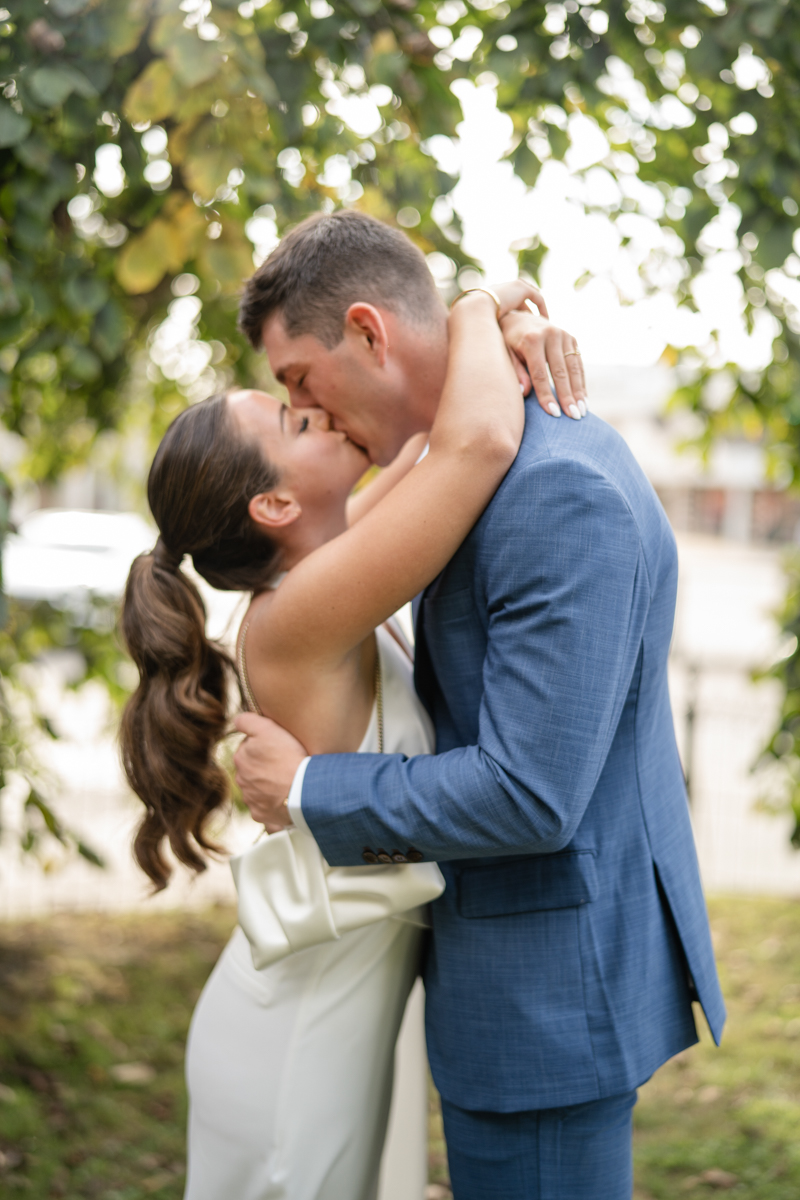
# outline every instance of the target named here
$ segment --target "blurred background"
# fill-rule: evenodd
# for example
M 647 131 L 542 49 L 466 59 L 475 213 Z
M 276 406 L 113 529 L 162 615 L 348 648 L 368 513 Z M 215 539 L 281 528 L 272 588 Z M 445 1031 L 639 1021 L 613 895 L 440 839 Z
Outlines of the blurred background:
M 143 493 L 149 463 L 163 429 L 182 407 L 237 381 L 281 391 L 235 329 L 239 288 L 293 222 L 312 212 L 353 205 L 399 226 L 421 247 L 446 302 L 467 285 L 525 274 L 543 287 L 552 318 L 579 338 L 593 412 L 620 430 L 657 490 L 678 538 L 681 574 L 671 667 L 672 707 L 732 1020 L 725 1053 L 714 1056 L 706 1046 L 662 1071 L 643 1097 L 637 1131 L 637 1196 L 655 1198 L 728 1189 L 764 1200 L 800 1193 L 800 1164 L 792 1132 L 800 1119 L 798 841 L 800 446 L 800 138 L 800 15 L 785 0 L 561 3 L 278 0 L 8 0 L 0 12 L 0 522 L 3 537 L 0 682 L 0 973 L 8 984 L 0 1018 L 0 1180 L 36 1196 L 180 1194 L 183 1106 L 180 1060 L 191 1003 L 231 926 L 232 882 L 224 860 L 195 880 L 180 870 L 167 891 L 152 899 L 129 854 L 139 806 L 123 784 L 115 741 L 120 709 L 136 680 L 116 633 L 116 610 L 131 559 L 156 540 Z M 201 586 L 214 636 L 230 637 L 244 599 Z M 435 1096 L 431 1097 L 431 1200 L 449 1195 Z M 255 839 L 257 828 L 236 810 L 219 834 L 232 851 Z

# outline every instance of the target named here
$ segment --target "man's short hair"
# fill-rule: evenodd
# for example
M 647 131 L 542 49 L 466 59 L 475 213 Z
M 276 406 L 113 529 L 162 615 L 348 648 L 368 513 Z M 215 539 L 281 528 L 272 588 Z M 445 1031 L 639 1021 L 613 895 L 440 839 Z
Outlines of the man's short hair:
M 351 304 L 360 301 L 384 308 L 420 327 L 429 326 L 443 310 L 436 287 L 421 251 L 401 232 L 356 210 L 343 210 L 330 214 L 319 214 L 308 218 L 289 232 L 246 284 L 240 306 L 239 325 L 254 347 L 261 348 L 264 323 L 279 311 L 290 337 L 311 333 L 331 350 L 343 339 L 346 313 Z

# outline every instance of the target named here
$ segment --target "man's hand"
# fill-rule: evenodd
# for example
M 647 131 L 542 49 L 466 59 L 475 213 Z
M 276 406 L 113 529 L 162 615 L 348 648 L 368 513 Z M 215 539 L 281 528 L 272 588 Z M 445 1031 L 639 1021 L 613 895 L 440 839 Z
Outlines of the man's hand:
M 581 357 L 574 337 L 551 323 L 543 296 L 533 285 L 518 280 L 495 288 L 501 305 L 499 316 L 501 328 L 523 391 L 526 395 L 533 384 L 540 407 L 554 416 L 560 415 L 558 407 L 575 420 L 586 414 L 587 391 Z M 557 401 L 551 387 L 548 366 L 556 389 Z
M 252 713 L 243 713 L 236 717 L 234 723 L 236 730 L 246 736 L 234 756 L 237 783 L 241 790 L 243 799 L 254 820 L 264 825 L 268 833 L 274 833 L 290 826 L 292 822 L 285 803 L 298 767 L 307 755 L 305 748 L 288 732 L 272 720 Z

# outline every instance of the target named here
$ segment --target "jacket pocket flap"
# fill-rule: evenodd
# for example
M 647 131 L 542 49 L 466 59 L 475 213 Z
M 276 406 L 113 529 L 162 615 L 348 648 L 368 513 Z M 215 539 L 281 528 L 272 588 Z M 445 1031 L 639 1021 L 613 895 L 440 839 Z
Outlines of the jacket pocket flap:
M 509 915 L 579 906 L 596 899 L 598 888 L 594 851 L 587 850 L 529 857 L 508 862 L 500 858 L 490 865 L 461 869 L 457 893 L 459 912 L 463 918 L 476 918 Z

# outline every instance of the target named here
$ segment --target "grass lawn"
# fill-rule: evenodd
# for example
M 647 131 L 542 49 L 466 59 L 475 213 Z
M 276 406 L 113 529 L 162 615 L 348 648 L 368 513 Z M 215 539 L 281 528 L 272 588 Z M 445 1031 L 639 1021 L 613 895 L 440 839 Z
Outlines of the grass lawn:
M 40 1199 L 96 1197 L 100 1200 L 180 1199 L 183 1190 L 185 1102 L 182 1068 L 184 1040 L 194 1001 L 233 924 L 232 911 L 220 909 L 200 914 L 155 914 L 135 917 L 65 916 L 0 928 L 0 1195 Z M 664 1067 L 642 1091 L 636 1114 L 637 1200 L 695 1200 L 722 1192 L 749 1200 L 798 1200 L 800 1186 L 800 903 L 736 897 L 712 902 L 711 910 L 730 1018 L 723 1049 L 717 1052 L 708 1039 Z M 431 1182 L 446 1185 L 446 1159 L 434 1093 L 431 1108 Z M 448 1195 L 443 1185 L 430 1194 Z
M 702 1042 L 671 1061 L 643 1088 L 635 1117 L 638 1200 L 674 1200 L 675 1196 L 694 1200 L 723 1191 L 742 1200 L 797 1200 L 800 1195 L 800 901 L 739 897 L 713 900 L 710 909 L 722 984 L 728 1008 L 728 1021 L 721 1049 L 715 1048 L 700 1017 Z

